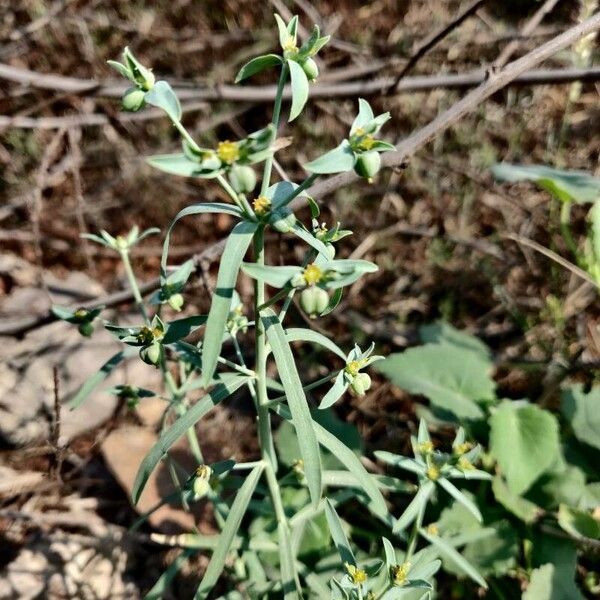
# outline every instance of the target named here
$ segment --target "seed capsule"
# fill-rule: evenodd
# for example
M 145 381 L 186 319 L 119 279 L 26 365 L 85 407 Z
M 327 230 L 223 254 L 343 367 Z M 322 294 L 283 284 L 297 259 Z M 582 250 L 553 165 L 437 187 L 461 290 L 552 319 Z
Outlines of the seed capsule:
M 302 291 L 300 295 L 300 305 L 303 311 L 307 313 L 311 318 L 315 318 L 325 311 L 329 303 L 329 295 L 325 290 L 316 286 L 311 286 Z
M 162 345 L 158 342 L 153 342 L 152 344 L 141 349 L 139 353 L 141 359 L 148 364 L 157 366 L 160 361 L 162 357 L 163 353 L 163 349 Z
M 84 322 L 86 323 L 82 323 L 78 326 L 78 330 L 80 334 L 86 337 L 90 337 L 92 334 L 94 330 L 94 325 L 90 322 Z
M 315 61 L 311 58 L 307 58 L 301 65 L 309 81 L 315 81 L 319 74 L 319 70 L 317 65 Z
M 145 103 L 144 96 L 145 98 L 145 93 L 143 90 L 133 87 L 127 90 L 124 95 L 122 99 L 122 106 L 125 111 L 133 112 L 137 111 L 143 107 Z
M 371 386 L 371 380 L 370 376 L 366 373 L 361 372 L 356 375 L 353 380 L 351 384 L 352 390 L 359 396 L 364 396 L 366 392 Z
M 234 165 L 229 173 L 229 179 L 232 186 L 236 192 L 245 194 L 250 193 L 254 190 L 257 180 L 255 171 L 250 166 L 244 165 Z
M 371 183 L 373 176 L 381 169 L 381 159 L 379 153 L 376 151 L 367 151 L 369 152 L 364 152 L 358 155 L 354 169 L 358 175 L 365 178 Z
M 167 301 L 170 306 L 176 311 L 179 312 L 181 309 L 184 303 L 184 299 L 182 295 L 179 293 L 177 293 L 170 296 Z
M 287 233 L 291 231 L 296 222 L 296 217 L 289 209 L 285 208 L 272 213 L 270 221 L 271 225 L 274 229 L 280 233 Z

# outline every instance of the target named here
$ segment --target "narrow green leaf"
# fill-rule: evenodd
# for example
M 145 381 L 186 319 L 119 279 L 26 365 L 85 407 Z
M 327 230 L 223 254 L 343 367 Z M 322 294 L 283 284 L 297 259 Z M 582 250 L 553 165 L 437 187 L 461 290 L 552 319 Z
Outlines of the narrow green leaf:
M 311 233 L 306 230 L 299 222 L 296 222 L 293 227 L 291 232 L 306 243 L 314 248 L 320 254 L 327 259 L 330 259 L 330 254 L 327 248 L 323 242 L 317 238 Z
M 391 542 L 387 538 L 383 537 L 382 540 L 384 548 L 385 557 L 386 565 L 387 570 L 388 570 L 397 564 L 396 553 Z
M 320 174 L 331 174 L 349 171 L 354 168 L 355 160 L 355 156 L 349 144 L 348 140 L 343 140 L 337 147 L 303 166 L 309 172 Z
M 184 153 L 175 153 L 171 154 L 157 155 L 146 158 L 146 162 L 153 167 L 169 174 L 186 177 L 195 177 L 212 178 L 217 176 L 222 171 L 218 170 L 203 170 L 202 166 L 197 162 L 189 159 Z
M 292 95 L 292 103 L 288 122 L 290 122 L 297 118 L 302 111 L 308 99 L 309 91 L 309 82 L 307 76 L 300 64 L 292 60 L 288 60 L 288 64 L 290 72 Z
M 207 317 L 204 315 L 196 315 L 172 321 L 166 324 L 166 331 L 163 340 L 162 339 L 163 344 L 170 344 L 180 340 L 188 336 L 193 331 L 205 324 Z
M 289 528 L 287 523 L 281 522 L 278 525 L 278 531 L 279 551 L 281 575 L 282 579 L 283 596 L 284 600 L 299 600 L 300 596 L 298 592 L 300 587 L 294 554 L 290 538 Z
M 175 442 L 190 428 L 194 425 L 216 405 L 246 383 L 247 377 L 231 374 L 224 374 L 219 382 L 208 394 L 203 397 L 174 422 L 172 426 L 163 431 L 159 439 L 144 458 L 137 472 L 132 489 L 132 497 L 134 504 L 138 502 L 149 476 L 161 459 Z
M 170 583 L 175 577 L 186 561 L 197 552 L 196 549 L 186 549 L 178 555 L 161 575 L 149 592 L 145 595 L 144 600 L 159 600 L 165 597 Z
M 397 520 L 392 531 L 397 534 L 407 528 L 417 517 L 420 511 L 424 509 L 429 499 L 435 488 L 433 481 L 427 480 L 421 484 L 415 496 L 401 515 Z
M 304 328 L 289 328 L 284 331 L 288 342 L 303 341 L 320 345 L 334 353 L 345 361 L 346 355 L 333 341 L 316 331 Z
M 236 535 L 249 503 L 263 470 L 263 465 L 258 465 L 250 472 L 237 494 L 219 538 L 219 542 L 212 556 L 203 578 L 194 596 L 195 600 L 204 600 L 216 583 L 224 567 L 225 561 L 233 540 Z
M 206 385 L 211 380 L 216 368 L 233 294 L 240 266 L 259 223 L 243 221 L 237 224 L 231 232 L 224 249 L 219 268 L 216 285 L 206 325 L 206 330 L 203 343 L 203 369 L 202 380 Z
M 296 367 L 293 355 L 283 329 L 274 311 L 266 309 L 261 316 L 278 370 L 281 381 L 285 389 L 287 400 L 292 416 L 292 422 L 296 430 L 301 454 L 304 464 L 304 469 L 312 502 L 316 505 L 321 497 L 321 464 L 319 448 L 315 432 L 315 427 Z
M 243 263 L 241 268 L 244 273 L 256 280 L 262 281 L 271 286 L 277 288 L 283 288 L 294 276 L 302 274 L 302 268 L 294 266 L 284 266 L 260 265 L 253 263 Z
M 349 385 L 346 381 L 343 369 L 336 377 L 334 383 L 322 399 L 318 408 L 321 410 L 331 407 L 336 402 L 340 399 L 347 389 Z
M 358 128 L 362 128 L 368 123 L 374 119 L 374 114 L 370 104 L 365 100 L 360 97 L 358 101 L 359 105 L 359 111 L 351 126 L 350 135 L 354 134 Z
M 262 71 L 281 64 L 282 60 L 280 56 L 273 54 L 266 54 L 252 59 L 241 67 L 234 82 L 237 83 Z
M 99 370 L 95 372 L 89 377 L 86 380 L 78 391 L 68 404 L 70 410 L 74 410 L 83 404 L 100 383 L 106 380 L 119 364 L 127 357 L 131 356 L 137 352 L 133 349 L 125 349 L 112 356 L 109 360 L 104 363 Z
M 275 13 L 274 15 L 278 28 L 280 45 L 283 47 L 285 46 L 288 40 L 288 31 L 287 27 L 285 23 L 279 14 Z
M 464 506 L 480 523 L 484 520 L 476 504 L 472 501 L 464 494 L 451 482 L 443 477 L 438 480 L 439 485 L 458 502 Z
M 348 540 L 345 533 L 340 519 L 333 505 L 328 498 L 325 505 L 325 512 L 330 532 L 335 545 L 342 561 L 342 563 L 347 563 L 356 566 L 357 563 Z
M 180 122 L 182 115 L 182 110 L 178 98 L 168 82 L 163 80 L 156 82 L 150 91 L 145 94 L 144 99 L 148 104 L 155 106 L 164 110 L 171 120 L 175 122 Z
M 420 534 L 436 548 L 441 556 L 453 562 L 468 576 L 485 589 L 488 587 L 484 579 L 479 573 L 458 551 L 442 538 L 435 535 L 431 535 L 424 529 L 420 529 Z
M 211 214 L 224 213 L 239 218 L 243 218 L 243 213 L 238 207 L 228 204 L 227 203 L 201 203 L 189 206 L 183 209 L 175 216 L 168 229 L 163 245 L 161 260 L 161 280 L 168 281 L 169 276 L 167 276 L 167 272 L 168 254 L 171 234 L 174 227 L 181 219 L 187 216 L 202 214 Z

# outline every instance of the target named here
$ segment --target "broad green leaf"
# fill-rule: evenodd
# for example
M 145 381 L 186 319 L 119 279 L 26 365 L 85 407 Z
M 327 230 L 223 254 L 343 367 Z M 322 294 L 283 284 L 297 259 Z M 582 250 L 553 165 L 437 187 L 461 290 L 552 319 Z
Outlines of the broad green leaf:
M 174 154 L 157 155 L 146 158 L 146 161 L 149 165 L 162 171 L 171 174 L 186 177 L 199 177 L 210 178 L 215 177 L 220 173 L 220 169 L 208 172 L 203 172 L 202 166 L 198 162 L 190 160 L 184 153 L 176 153 Z
M 368 123 L 374 119 L 374 114 L 372 109 L 369 103 L 364 99 L 360 98 L 358 99 L 359 107 L 359 111 L 351 126 L 350 133 L 351 135 L 355 133 L 357 129 L 362 128 Z
M 559 443 L 558 423 L 556 417 L 549 412 L 534 405 L 508 401 L 504 401 L 493 413 L 490 419 L 490 453 L 497 460 L 511 492 L 518 495 L 528 490 L 535 481 L 555 463 L 560 450 Z
M 213 376 L 221 349 L 223 337 L 240 266 L 259 223 L 243 221 L 235 225 L 228 238 L 221 259 L 215 288 L 208 316 L 203 344 L 203 367 L 202 380 L 206 386 Z
M 594 202 L 600 199 L 600 178 L 594 177 L 585 172 L 569 170 L 561 170 L 541 165 L 522 166 L 505 163 L 501 163 L 492 166 L 492 173 L 499 180 L 512 182 L 523 181 L 532 181 L 555 196 L 559 200 L 566 202 L 574 202 L 582 204 Z
M 291 543 L 289 528 L 287 522 L 278 522 L 278 539 L 281 575 L 282 579 L 283 596 L 284 600 L 298 600 L 300 597 L 298 593 L 300 586 L 295 561 L 294 554 Z
M 282 60 L 280 56 L 273 54 L 266 54 L 252 59 L 241 67 L 235 79 L 235 83 L 239 83 L 243 80 L 271 67 L 282 64 Z
M 349 144 L 348 140 L 343 140 L 337 147 L 305 165 L 304 168 L 309 172 L 320 174 L 331 174 L 349 171 L 354 168 L 355 160 L 355 156 Z
M 526 523 L 529 524 L 537 520 L 539 516 L 543 513 L 542 509 L 534 503 L 516 494 L 512 493 L 505 481 L 498 476 L 493 479 L 492 488 L 495 499 L 510 512 Z
M 164 110 L 171 120 L 178 123 L 181 120 L 182 112 L 180 103 L 175 93 L 169 84 L 165 81 L 157 81 L 149 92 L 145 93 L 144 100 L 149 104 L 155 106 Z
M 487 359 L 472 351 L 457 347 L 451 349 L 445 344 L 428 344 L 424 346 L 409 349 L 401 353 L 391 354 L 375 368 L 384 374 L 397 386 L 409 392 L 426 396 L 433 405 L 451 412 L 461 419 L 477 420 L 485 416 L 479 403 L 495 401 L 495 383 L 489 374 L 492 367 Z
M 426 480 L 420 485 L 416 494 L 404 511 L 401 516 L 397 519 L 393 529 L 394 533 L 399 533 L 406 529 L 417 517 L 421 511 L 425 510 L 427 503 L 435 488 L 434 481 Z
M 530 581 L 525 591 L 522 596 L 522 600 L 559 600 L 554 591 L 553 581 L 555 572 L 555 565 L 548 563 L 532 571 Z
M 292 95 L 292 103 L 288 122 L 292 121 L 298 117 L 305 105 L 309 94 L 309 81 L 301 65 L 291 59 L 287 62 L 290 72 Z
M 188 336 L 193 331 L 205 324 L 207 317 L 204 315 L 196 315 L 172 321 L 166 324 L 166 329 L 163 340 L 162 339 L 163 344 L 170 344 L 180 340 Z
M 334 342 L 319 332 L 305 328 L 289 328 L 284 331 L 288 342 L 303 341 L 320 345 L 334 353 L 345 361 L 347 355 Z
M 261 265 L 253 263 L 243 263 L 241 268 L 244 273 L 256 280 L 262 281 L 271 286 L 277 288 L 283 288 L 294 277 L 302 273 L 302 268 L 293 266 L 283 266 Z
M 321 462 L 319 448 L 315 431 L 315 427 L 296 367 L 293 355 L 283 329 L 274 311 L 266 309 L 261 316 L 277 367 L 281 381 L 284 387 L 288 405 L 292 416 L 292 422 L 296 430 L 307 483 L 313 504 L 317 504 L 321 496 L 322 487 L 321 476 Z
M 333 505 L 328 498 L 325 505 L 325 512 L 330 533 L 343 564 L 347 563 L 356 566 L 357 563 L 349 542 L 343 528 L 341 521 Z
M 576 384 L 564 389 L 561 396 L 561 409 L 564 416 L 570 423 L 576 438 L 580 441 L 600 449 L 600 386 L 596 386 L 586 393 L 582 384 Z
M 487 589 L 487 584 L 479 572 L 452 546 L 445 540 L 438 536 L 429 534 L 425 529 L 420 529 L 420 534 L 437 549 L 441 557 L 449 560 L 455 564 L 469 577 L 485 589 Z
M 241 210 L 235 206 L 223 203 L 201 203 L 189 206 L 181 210 L 175 217 L 171 223 L 167 231 L 163 246 L 161 258 L 161 279 L 168 283 L 172 275 L 167 275 L 168 254 L 171 234 L 174 227 L 183 217 L 201 214 L 214 214 L 221 213 L 228 214 L 235 217 L 242 218 L 243 214 Z
M 196 553 L 196 549 L 186 549 L 178 555 L 161 575 L 149 592 L 145 595 L 144 600 L 160 600 L 166 596 L 168 588 L 170 584 L 176 576 L 179 571 L 187 560 Z
M 596 540 L 600 540 L 600 520 L 595 518 L 591 513 L 573 508 L 562 504 L 559 509 L 558 516 L 558 522 L 562 529 L 575 538 L 585 540 L 585 538 Z
M 192 427 L 217 404 L 226 398 L 248 381 L 247 377 L 231 374 L 224 374 L 219 382 L 211 391 L 192 406 L 167 429 L 163 431 L 159 439 L 144 458 L 137 472 L 132 488 L 132 497 L 134 504 L 138 502 L 149 476 L 162 458 L 174 443 Z
M 250 472 L 238 492 L 232 505 L 219 539 L 218 545 L 213 553 L 203 578 L 194 596 L 195 600 L 201 600 L 205 599 L 216 583 L 224 567 L 226 558 L 248 506 L 264 467 L 260 464 Z
M 419 327 L 419 335 L 423 343 L 430 343 L 445 344 L 463 349 L 471 350 L 489 360 L 491 352 L 488 346 L 478 338 L 463 331 L 457 329 L 450 324 L 444 321 L 439 321 Z
M 101 366 L 99 370 L 95 372 L 89 377 L 86 380 L 78 391 L 68 404 L 70 410 L 74 410 L 83 404 L 87 400 L 90 395 L 102 382 L 106 380 L 119 364 L 126 358 L 132 356 L 136 353 L 135 349 L 128 348 L 117 353 L 110 358 Z

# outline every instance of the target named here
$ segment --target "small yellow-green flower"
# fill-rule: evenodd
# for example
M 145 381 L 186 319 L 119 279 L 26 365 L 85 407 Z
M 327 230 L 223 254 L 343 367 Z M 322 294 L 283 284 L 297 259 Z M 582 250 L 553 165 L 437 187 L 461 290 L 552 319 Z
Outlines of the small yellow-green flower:
M 438 480 L 441 474 L 439 467 L 435 465 L 430 465 L 427 470 L 426 473 L 427 477 L 432 481 L 434 481 Z
M 271 200 L 264 196 L 258 196 L 253 202 L 253 208 L 256 215 L 261 217 L 266 215 L 270 211 L 271 205 Z
M 468 470 L 474 470 L 475 468 L 473 464 L 465 457 L 461 456 L 458 461 L 458 466 L 461 470 L 465 471 Z
M 346 562 L 345 566 L 348 574 L 353 584 L 360 585 L 366 582 L 368 578 L 367 574 L 364 570 L 357 567 Z
M 428 455 L 433 453 L 434 447 L 432 441 L 428 440 L 424 442 L 423 442 L 418 445 L 418 450 L 421 454 Z
M 226 140 L 219 143 L 217 147 L 217 155 L 219 159 L 223 162 L 227 164 L 231 164 L 238 160 L 240 156 L 239 148 L 237 143 Z
M 455 455 L 460 456 L 467 453 L 468 452 L 473 448 L 473 444 L 470 442 L 465 442 L 456 446 L 455 446 L 453 450 Z
M 303 277 L 306 285 L 315 285 L 320 281 L 323 276 L 323 271 L 314 263 L 309 265 L 304 269 L 303 273 Z
M 398 586 L 402 586 L 406 583 L 411 566 L 411 562 L 407 562 L 397 565 L 391 568 L 391 575 L 394 585 Z

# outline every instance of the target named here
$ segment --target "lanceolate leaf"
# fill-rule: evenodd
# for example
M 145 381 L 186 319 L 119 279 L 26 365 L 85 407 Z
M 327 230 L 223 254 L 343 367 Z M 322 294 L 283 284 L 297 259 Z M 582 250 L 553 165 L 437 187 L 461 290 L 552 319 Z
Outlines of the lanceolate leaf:
M 329 259 L 329 253 L 327 248 L 323 242 L 318 239 L 313 235 L 305 229 L 297 222 L 293 225 L 292 233 L 301 239 L 306 243 L 311 246 L 316 250 L 323 256 Z
M 435 488 L 435 484 L 432 481 L 428 480 L 421 484 L 415 496 L 399 518 L 397 520 L 394 527 L 394 533 L 399 533 L 408 527 L 417 517 L 420 511 L 424 510 L 429 499 Z
M 485 589 L 488 587 L 485 581 L 478 571 L 453 547 L 441 537 L 434 535 L 430 535 L 425 529 L 421 529 L 420 534 L 435 547 L 436 547 L 439 552 L 440 556 L 449 560 L 456 564 L 464 573 Z
M 227 319 L 230 310 L 232 297 L 242 260 L 251 242 L 259 223 L 243 221 L 235 226 L 227 240 L 221 260 L 215 289 L 208 317 L 203 345 L 203 368 L 202 381 L 207 385 L 211 379 L 216 369 L 218 357 L 220 352 Z
M 74 410 L 83 404 L 100 383 L 106 380 L 118 365 L 126 358 L 135 354 L 137 350 L 128 348 L 114 355 L 107 361 L 103 364 L 101 368 L 90 376 L 84 383 L 74 397 L 70 400 L 69 405 L 70 410 Z
M 365 100 L 360 97 L 358 101 L 359 105 L 359 111 L 357 116 L 354 120 L 351 127 L 350 134 L 354 134 L 357 129 L 364 127 L 368 123 L 374 119 L 374 114 L 370 104 Z
M 182 114 L 180 103 L 175 93 L 169 84 L 165 81 L 157 81 L 151 90 L 145 94 L 144 98 L 147 103 L 162 109 L 164 110 L 172 121 L 176 122 L 180 121 Z
M 153 167 L 170 174 L 186 177 L 193 177 L 212 178 L 217 176 L 222 170 L 216 169 L 203 172 L 201 165 L 197 162 L 190 160 L 184 153 L 177 153 L 173 154 L 169 154 L 152 156 L 147 158 L 146 162 Z
M 279 551 L 283 593 L 284 600 L 298 600 L 300 597 L 298 593 L 300 587 L 295 561 L 294 554 L 290 538 L 289 528 L 287 523 L 281 522 L 278 525 L 278 531 Z
M 280 288 L 284 287 L 293 277 L 302 273 L 302 267 L 262 265 L 251 263 L 244 263 L 242 266 L 242 271 L 249 276 L 265 283 L 273 287 Z
M 345 361 L 346 355 L 333 341 L 316 331 L 304 328 L 290 328 L 285 330 L 285 334 L 288 342 L 299 341 L 305 341 L 320 345 L 334 353 Z
M 448 480 L 442 477 L 438 481 L 441 487 L 453 497 L 457 501 L 461 504 L 481 523 L 483 519 L 481 514 L 476 504 L 472 501 Z
M 352 170 L 356 159 L 348 141 L 344 140 L 342 143 L 332 150 L 303 166 L 307 171 L 319 174 L 330 174 L 343 172 Z
M 322 399 L 318 408 L 322 410 L 330 407 L 341 398 L 347 389 L 349 384 L 345 381 L 344 371 L 341 371 L 336 377 L 332 386 Z
M 278 370 L 281 381 L 285 389 L 285 393 L 292 417 L 292 422 L 296 430 L 302 459 L 304 463 L 304 469 L 312 502 L 316 505 L 321 497 L 321 467 L 320 454 L 315 431 L 315 425 L 313 421 L 296 367 L 293 355 L 283 329 L 274 311 L 266 309 L 261 316 Z
M 335 545 L 342 561 L 342 563 L 347 563 L 356 566 L 357 563 L 348 540 L 345 533 L 340 519 L 333 505 L 328 498 L 325 505 L 325 512 L 330 532 Z
M 239 490 L 233 503 L 223 529 L 220 535 L 218 544 L 212 556 L 203 578 L 195 594 L 195 600 L 204 600 L 216 583 L 223 569 L 227 555 L 230 549 L 233 540 L 236 535 L 244 515 L 262 472 L 264 466 L 260 465 L 252 470 Z
M 235 217 L 242 218 L 243 214 L 241 210 L 235 206 L 223 203 L 199 203 L 185 208 L 178 213 L 170 225 L 164 241 L 161 259 L 161 279 L 163 284 L 168 279 L 167 274 L 167 267 L 170 238 L 173 229 L 179 220 L 187 216 L 202 214 L 213 214 L 220 213 L 229 214 Z
M 141 463 L 132 488 L 132 497 L 134 504 L 138 502 L 149 476 L 161 459 L 169 449 L 189 428 L 193 426 L 218 403 L 233 393 L 247 381 L 247 377 L 231 374 L 224 374 L 221 380 L 207 395 L 202 398 L 175 421 L 172 426 L 164 431 L 157 442 L 150 450 Z
M 251 60 L 242 66 L 235 79 L 235 83 L 238 83 L 243 80 L 271 67 L 282 64 L 282 60 L 280 56 L 273 54 L 268 54 L 257 57 Z
M 186 337 L 193 331 L 203 325 L 206 321 L 207 317 L 204 315 L 196 315 L 172 321 L 166 324 L 166 329 L 164 337 L 162 341 L 165 344 L 170 344 L 180 340 Z
M 290 122 L 299 116 L 308 98 L 309 92 L 309 81 L 301 65 L 292 60 L 288 60 L 288 64 L 290 71 L 292 94 L 292 104 L 288 121 Z

